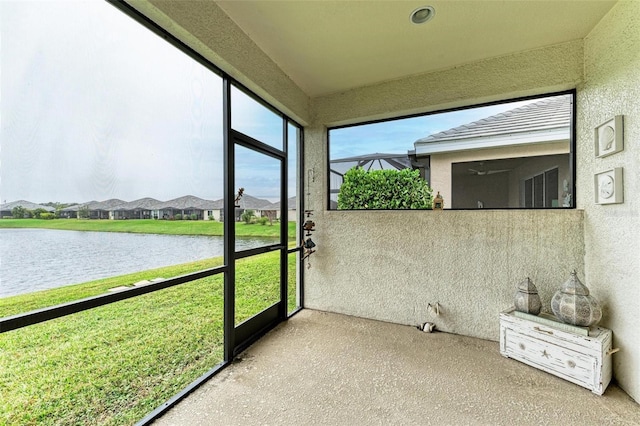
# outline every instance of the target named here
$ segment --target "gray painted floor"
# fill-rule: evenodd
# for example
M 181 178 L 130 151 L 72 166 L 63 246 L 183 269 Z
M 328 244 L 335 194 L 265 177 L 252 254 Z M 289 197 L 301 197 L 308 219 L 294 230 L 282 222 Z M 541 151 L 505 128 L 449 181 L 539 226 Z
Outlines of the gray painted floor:
M 424 333 L 410 327 L 309 310 L 305 310 L 274 330 L 243 353 L 238 361 L 220 373 L 158 420 L 154 425 L 269 425 L 292 424 L 347 425 L 640 425 L 640 406 L 613 383 L 602 396 L 593 395 L 590 391 L 500 355 L 498 343 L 445 333 Z

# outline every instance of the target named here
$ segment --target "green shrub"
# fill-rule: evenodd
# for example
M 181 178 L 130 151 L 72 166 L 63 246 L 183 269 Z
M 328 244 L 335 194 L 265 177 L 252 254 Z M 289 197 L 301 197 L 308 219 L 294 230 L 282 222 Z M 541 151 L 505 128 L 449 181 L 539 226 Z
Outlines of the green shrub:
M 196 214 L 191 214 L 190 217 L 191 220 L 198 220 L 198 215 Z
M 31 211 L 21 206 L 17 206 L 12 209 L 12 217 L 17 219 L 30 218 L 32 213 Z
M 269 222 L 269 218 L 265 216 L 261 217 L 260 217 L 257 222 L 261 225 L 265 225 Z
M 38 219 L 42 219 L 42 215 L 48 212 L 46 210 L 42 208 L 38 208 L 32 211 L 32 217 Z
M 241 220 L 246 224 L 250 224 L 255 217 L 255 213 L 254 210 L 248 209 L 244 211 L 241 216 Z
M 182 220 L 182 215 L 180 214 L 176 214 L 174 217 L 175 220 Z
M 45 212 L 40 214 L 40 219 L 49 220 L 53 220 L 56 216 L 54 213 Z
M 360 167 L 356 167 L 349 170 L 344 176 L 344 181 L 340 188 L 338 196 L 338 209 L 432 209 L 432 190 L 424 179 L 420 177 L 419 171 L 410 169 L 396 170 L 380 170 L 366 171 Z

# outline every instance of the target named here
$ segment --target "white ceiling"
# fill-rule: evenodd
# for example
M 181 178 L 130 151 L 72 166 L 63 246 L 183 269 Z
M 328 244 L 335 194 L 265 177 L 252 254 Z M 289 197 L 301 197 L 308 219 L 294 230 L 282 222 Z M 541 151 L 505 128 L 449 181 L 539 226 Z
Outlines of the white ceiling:
M 562 1 L 516 0 L 498 1 L 480 0 L 368 1 L 315 1 L 237 0 L 216 2 L 243 31 L 303 90 L 312 97 L 455 66 L 484 59 L 584 38 L 610 9 L 616 1 Z M 435 9 L 435 17 L 424 25 L 411 24 L 409 16 L 415 8 L 431 4 Z

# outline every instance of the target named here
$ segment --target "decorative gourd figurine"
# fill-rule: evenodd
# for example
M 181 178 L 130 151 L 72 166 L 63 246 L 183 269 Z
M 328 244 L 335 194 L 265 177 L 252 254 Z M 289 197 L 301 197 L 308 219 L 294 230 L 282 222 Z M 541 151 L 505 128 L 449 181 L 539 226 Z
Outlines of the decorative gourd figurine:
M 444 200 L 439 191 L 438 191 L 432 202 L 432 209 L 435 210 L 443 210 L 444 208 Z
M 575 269 L 570 277 L 554 295 L 551 302 L 551 308 L 555 316 L 562 322 L 580 326 L 589 327 L 599 322 L 602 317 L 602 310 L 599 303 L 594 297 L 589 295 L 589 290 L 578 278 Z
M 534 315 L 538 315 L 541 310 L 542 304 L 536 287 L 528 276 L 525 280 L 518 284 L 514 299 L 514 305 L 516 310 L 522 312 Z

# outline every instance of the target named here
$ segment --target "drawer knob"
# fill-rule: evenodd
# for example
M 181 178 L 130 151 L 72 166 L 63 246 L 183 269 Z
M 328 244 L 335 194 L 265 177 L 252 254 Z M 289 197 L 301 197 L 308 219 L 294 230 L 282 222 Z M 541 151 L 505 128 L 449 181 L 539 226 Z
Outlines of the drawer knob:
M 518 345 L 521 350 L 524 350 L 525 349 L 525 345 L 523 343 L 519 343 Z
M 567 360 L 567 364 L 570 368 L 574 368 L 576 367 L 576 363 L 574 361 L 570 360 L 568 362 Z

